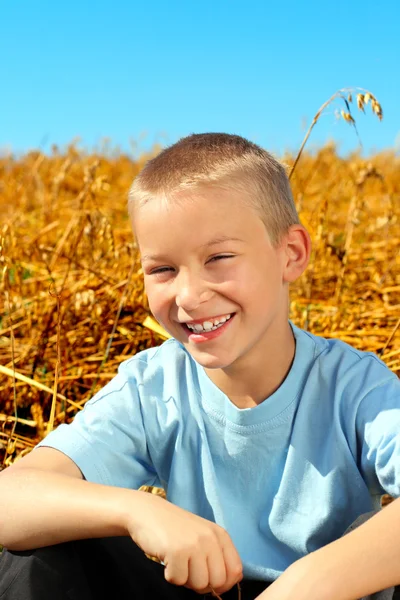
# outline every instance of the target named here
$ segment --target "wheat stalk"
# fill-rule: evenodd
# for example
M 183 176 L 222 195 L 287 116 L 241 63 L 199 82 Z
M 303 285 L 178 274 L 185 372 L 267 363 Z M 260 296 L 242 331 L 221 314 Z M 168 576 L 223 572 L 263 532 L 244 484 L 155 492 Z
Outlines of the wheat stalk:
M 365 112 L 364 106 L 370 101 L 373 114 L 375 114 L 381 121 L 383 117 L 382 108 L 380 104 L 372 93 L 362 88 L 344 88 L 335 92 L 320 108 L 315 115 L 309 128 L 307 131 L 290 171 L 289 176 L 289 180 L 291 179 L 304 148 L 310 136 L 312 130 L 318 121 L 318 120 L 324 111 L 332 102 L 338 98 L 342 99 L 345 105 L 346 110 L 341 110 L 340 117 L 353 126 L 358 136 L 355 120 L 351 112 L 350 104 L 353 100 L 353 93 L 358 90 L 366 93 L 357 93 L 357 106 L 360 111 Z

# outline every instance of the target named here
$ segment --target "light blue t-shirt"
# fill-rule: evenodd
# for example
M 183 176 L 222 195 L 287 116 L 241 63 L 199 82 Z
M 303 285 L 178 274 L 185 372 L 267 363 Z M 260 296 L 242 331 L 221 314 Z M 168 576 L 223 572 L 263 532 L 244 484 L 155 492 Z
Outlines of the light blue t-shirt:
M 400 497 L 400 380 L 374 354 L 359 351 L 338 340 L 322 338 L 303 331 L 290 322 L 296 338 L 295 358 L 287 377 L 276 392 L 255 408 L 238 409 L 211 380 L 180 343 L 172 338 L 156 348 L 143 351 L 121 364 L 117 375 L 85 405 L 70 425 L 61 425 L 38 445 L 58 448 L 75 462 L 89 482 L 136 489 L 145 484 L 163 487 L 172 503 L 219 524 L 228 531 L 242 559 L 245 577 L 273 581 L 294 561 L 340 537 L 359 515 L 373 510 L 375 499 L 384 492 Z

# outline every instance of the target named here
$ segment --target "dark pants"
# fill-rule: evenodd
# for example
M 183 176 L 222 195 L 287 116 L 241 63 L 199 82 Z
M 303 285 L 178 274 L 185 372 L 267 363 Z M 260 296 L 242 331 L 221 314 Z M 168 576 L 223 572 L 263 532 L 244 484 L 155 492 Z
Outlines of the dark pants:
M 203 596 L 181 586 L 172 585 L 165 580 L 163 566 L 147 558 L 130 537 L 112 537 L 68 542 L 34 550 L 22 551 L 9 551 L 4 549 L 0 556 L 0 600 L 133 600 L 137 599 L 202 600 Z M 242 600 L 253 600 L 269 585 L 265 582 L 245 580 L 241 582 Z M 221 596 L 225 600 L 238 600 L 238 587 L 235 587 Z

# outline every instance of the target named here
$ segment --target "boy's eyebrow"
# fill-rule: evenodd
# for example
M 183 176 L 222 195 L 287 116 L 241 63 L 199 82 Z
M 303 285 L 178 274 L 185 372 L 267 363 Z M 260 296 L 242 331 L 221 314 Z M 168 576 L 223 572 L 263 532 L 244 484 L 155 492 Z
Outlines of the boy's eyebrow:
M 201 248 L 209 247 L 213 245 L 216 245 L 223 242 L 230 241 L 238 241 L 242 242 L 243 240 L 239 238 L 225 235 L 216 238 L 212 240 L 201 246 Z
M 200 247 L 201 249 L 213 246 L 224 242 L 231 241 L 236 241 L 243 242 L 243 240 L 239 238 L 225 235 L 222 235 L 208 242 Z M 159 260 L 165 257 L 161 255 L 154 255 L 146 254 L 141 256 L 142 263 L 149 260 Z

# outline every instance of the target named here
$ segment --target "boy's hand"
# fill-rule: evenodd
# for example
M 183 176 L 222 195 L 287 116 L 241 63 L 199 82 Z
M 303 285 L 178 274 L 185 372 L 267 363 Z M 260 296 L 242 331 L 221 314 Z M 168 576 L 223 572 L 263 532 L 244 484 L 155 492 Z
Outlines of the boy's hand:
M 216 524 L 184 510 L 157 496 L 143 492 L 137 492 L 144 495 L 134 509 L 136 514 L 127 515 L 126 529 L 133 540 L 145 553 L 158 558 L 165 566 L 165 579 L 172 584 L 185 586 L 199 593 L 205 594 L 213 590 L 218 594 L 226 592 L 242 579 L 242 566 L 240 558 L 227 532 Z

